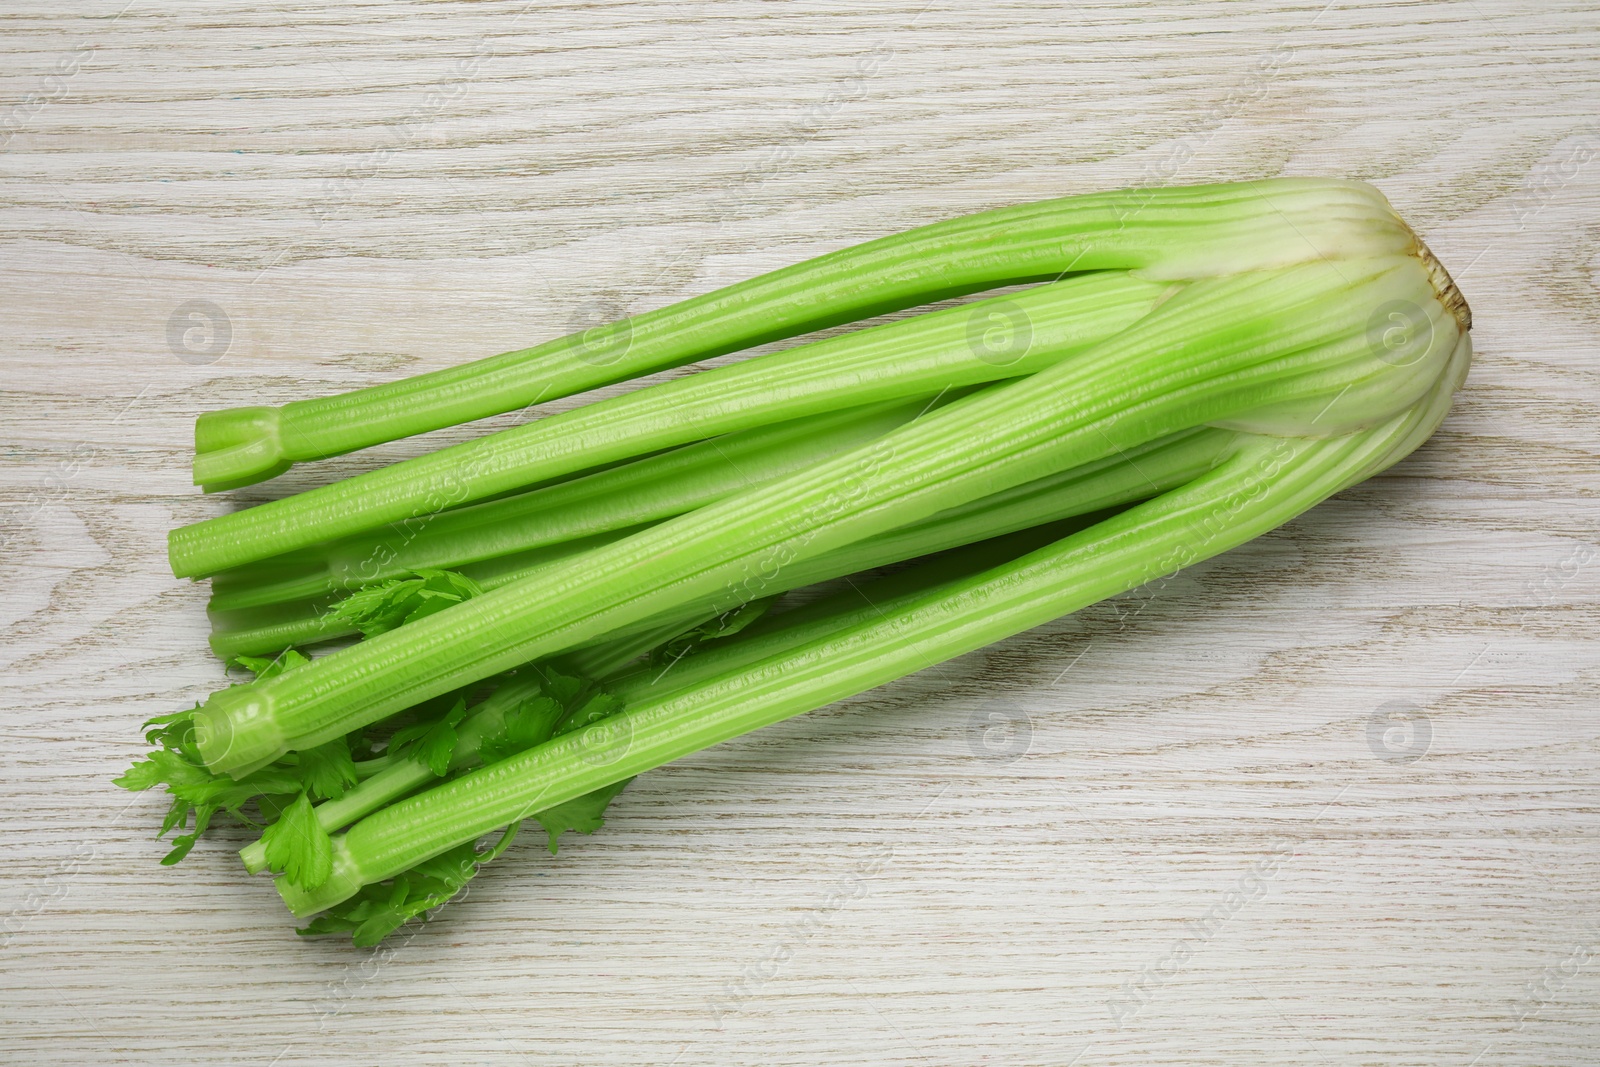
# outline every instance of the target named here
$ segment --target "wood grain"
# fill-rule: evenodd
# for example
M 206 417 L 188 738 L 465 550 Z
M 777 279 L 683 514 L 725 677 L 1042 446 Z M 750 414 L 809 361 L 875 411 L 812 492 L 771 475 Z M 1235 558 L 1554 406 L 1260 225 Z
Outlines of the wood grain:
M 0 761 L 0 1053 L 16 1063 L 531 1064 L 1579 1065 L 1600 1063 L 1600 684 L 1597 426 L 1600 422 L 1600 12 L 1584 0 L 909 2 L 163 2 L 14 0 L 0 16 L 0 275 L 4 312 Z M 623 794 L 605 831 L 551 857 L 524 843 L 445 918 L 376 953 L 297 939 L 268 886 L 245 879 L 224 840 L 168 870 L 152 837 L 159 801 L 112 789 L 144 718 L 184 707 L 223 681 L 204 645 L 203 589 L 168 577 L 164 532 L 232 505 L 187 485 L 188 427 L 200 410 L 347 389 L 553 337 L 587 316 L 642 310 L 866 237 L 984 207 L 1138 182 L 1193 182 L 1284 174 L 1335 174 L 1377 182 L 1455 271 L 1476 313 L 1477 367 L 1443 431 L 1412 459 L 1254 544 L 1188 573 L 877 692 L 662 769 Z M 258 500 L 483 431 L 475 425 L 307 469 L 242 496 Z M 168 324 L 194 300 L 226 317 L 228 337 Z M 992 713 L 1018 722 L 1011 749 L 971 743 Z M 1373 716 L 1398 704 L 1423 717 L 1391 734 Z

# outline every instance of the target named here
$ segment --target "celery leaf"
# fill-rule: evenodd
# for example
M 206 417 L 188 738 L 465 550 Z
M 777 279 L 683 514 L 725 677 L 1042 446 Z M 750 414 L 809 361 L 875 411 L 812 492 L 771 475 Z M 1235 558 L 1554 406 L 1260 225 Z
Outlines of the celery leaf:
M 465 716 L 467 711 L 465 698 L 458 698 L 454 705 L 439 719 L 412 724 L 395 732 L 389 742 L 389 751 L 399 758 L 407 758 L 425 766 L 436 776 L 442 777 L 447 773 L 458 741 L 456 727 Z
M 318 798 L 337 799 L 358 782 L 358 776 L 346 739 L 341 737 L 317 747 L 300 751 L 297 755 L 299 775 L 309 793 Z
M 629 777 L 538 813 L 531 816 L 546 830 L 548 851 L 553 855 L 557 853 L 560 834 L 571 829 L 589 835 L 604 825 L 603 815 L 610 803 L 633 779 Z
M 556 728 L 554 735 L 559 736 L 581 729 L 610 716 L 622 710 L 622 701 L 611 694 L 603 691 L 594 694 L 580 706 L 568 714 Z
M 513 824 L 504 831 L 496 844 L 488 852 L 478 853 L 474 842 L 461 845 L 421 863 L 390 881 L 366 885 L 354 896 L 332 907 L 297 932 L 303 936 L 349 932 L 356 946 L 369 947 L 376 945 L 407 922 L 447 903 L 487 864 L 503 853 L 515 837 L 517 826 Z
M 498 730 L 484 739 L 479 746 L 479 756 L 484 764 L 494 763 L 548 740 L 552 734 L 555 726 L 565 713 L 563 707 L 553 698 L 541 695 L 526 699 L 505 715 L 504 722 Z
M 475 581 L 456 572 L 432 569 L 420 569 L 410 578 L 396 578 L 355 591 L 335 605 L 331 617 L 333 621 L 352 627 L 369 637 L 395 629 L 414 619 L 424 617 L 481 594 L 483 590 Z
M 745 602 L 667 641 L 650 652 L 649 659 L 653 664 L 670 663 L 698 650 L 704 644 L 736 634 L 765 615 L 777 598 L 776 596 Z
M 268 865 L 283 875 L 290 883 L 308 891 L 321 886 L 332 872 L 332 840 L 321 826 L 308 794 L 303 791 L 275 823 L 266 828 L 261 838 Z
M 564 707 L 570 707 L 585 686 L 581 679 L 563 673 L 547 664 L 539 664 L 534 666 L 545 692 Z
M 310 662 L 310 658 L 293 648 L 287 648 L 275 657 L 260 657 L 241 655 L 234 657 L 232 663 L 251 671 L 259 682 L 304 665 Z

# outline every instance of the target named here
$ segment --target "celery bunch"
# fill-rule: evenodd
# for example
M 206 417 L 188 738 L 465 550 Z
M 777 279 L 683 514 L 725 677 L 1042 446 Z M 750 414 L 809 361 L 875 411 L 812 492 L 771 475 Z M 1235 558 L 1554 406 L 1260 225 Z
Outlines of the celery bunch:
M 172 531 L 173 573 L 212 579 L 213 649 L 259 673 L 150 728 L 154 752 L 119 781 L 130 789 L 165 785 L 175 800 L 164 831 L 184 830 L 171 862 L 224 810 L 263 829 L 242 855 L 249 871 L 276 870 L 280 894 L 313 932 L 346 931 L 368 944 L 447 899 L 531 817 L 550 834 L 598 828 L 606 805 L 633 776 L 711 744 L 881 684 L 1137 586 L 1255 537 L 1408 454 L 1438 426 L 1470 363 L 1469 311 L 1446 271 L 1374 188 L 1350 182 L 1283 178 L 1256 183 L 1120 192 L 1011 207 L 883 238 L 579 336 L 350 395 L 204 415 L 197 426 L 196 481 L 209 489 L 244 484 L 306 461 L 880 312 L 1027 281 L 1033 287 L 817 341 L 595 403 L 286 498 Z M 793 606 L 792 590 L 904 563 L 859 592 Z M 337 640 L 341 646 L 308 659 L 294 648 Z M 500 843 L 480 856 L 473 844 L 495 830 Z

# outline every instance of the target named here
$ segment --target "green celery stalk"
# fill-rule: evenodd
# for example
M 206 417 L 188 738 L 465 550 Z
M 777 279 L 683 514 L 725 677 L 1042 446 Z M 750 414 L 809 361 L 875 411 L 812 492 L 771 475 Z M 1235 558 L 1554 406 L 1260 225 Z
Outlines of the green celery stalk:
M 845 589 L 786 611 L 773 612 L 734 635 L 698 646 L 684 657 L 641 664 L 615 663 L 610 674 L 601 675 L 606 690 L 627 706 L 691 686 L 875 618 L 926 597 L 934 591 L 1038 549 L 1089 526 L 1107 514 L 1046 523 L 939 553 L 898 571 L 862 582 L 852 580 Z M 1194 471 L 1187 482 L 1210 467 Z M 562 659 L 577 661 L 577 652 Z
M 1230 448 L 1237 435 L 1232 431 L 1202 427 L 1120 451 L 1112 457 L 1056 473 L 952 508 L 903 527 L 861 539 L 818 556 L 795 561 L 775 575 L 765 576 L 730 594 L 728 589 L 623 627 L 576 649 L 583 652 L 598 643 L 634 642 L 636 634 L 686 628 L 729 609 L 738 596 L 771 595 L 1046 524 L 1130 504 L 1181 485 L 1209 469 Z
M 364 779 L 341 796 L 319 803 L 315 809 L 318 824 L 325 833 L 332 833 L 439 778 L 429 767 L 413 758 L 390 760 L 375 774 Z M 449 762 L 451 772 L 478 765 L 480 745 L 504 725 L 506 715 L 527 699 L 538 696 L 542 690 L 538 677 L 510 680 L 483 700 L 457 727 L 458 738 Z M 266 846 L 258 839 L 240 851 L 241 858 L 249 873 L 257 873 L 267 867 Z M 548 738 L 565 712 L 558 704 L 543 733 Z
M 275 654 L 283 649 L 329 641 L 357 634 L 356 628 L 337 617 L 334 610 L 342 596 L 330 594 L 303 601 L 287 601 L 223 611 L 207 606 L 212 629 L 208 644 L 220 659 L 230 660 L 242 655 Z M 461 566 L 455 570 L 490 589 L 534 572 L 555 562 L 582 554 L 639 531 L 635 528 L 589 536 Z
M 749 599 L 750 581 L 801 560 L 1050 473 L 1097 460 L 1186 428 L 1331 393 L 1325 409 L 1350 389 L 1383 375 L 1395 383 L 1377 405 L 1304 430 L 1333 432 L 1373 423 L 1414 402 L 1438 375 L 1457 338 L 1457 322 L 1434 297 L 1434 278 L 1419 257 L 1409 255 L 1367 260 L 1332 261 L 1195 282 L 1117 336 L 1035 374 L 964 398 L 858 449 L 786 478 L 675 518 L 271 679 L 215 693 L 195 715 L 195 741 L 209 768 L 239 776 L 289 750 L 316 745 L 423 700 L 524 662 L 549 656 L 636 621 L 723 591 L 732 605 Z M 1434 328 L 1413 339 L 1403 361 L 1373 350 L 1367 335 L 1373 315 L 1396 300 L 1430 310 Z
M 770 594 L 947 549 L 1067 517 L 1129 503 L 1178 485 L 1210 465 L 1232 437 L 1230 431 L 1199 429 L 1128 450 L 1106 460 L 1056 474 L 976 500 L 897 530 L 864 539 L 786 567 L 781 575 L 762 583 Z M 331 611 L 333 601 L 323 597 L 307 603 L 275 605 L 221 612 L 210 608 L 214 629 L 209 642 L 220 658 L 274 653 L 285 647 L 303 646 L 354 634 L 355 628 L 340 624 Z M 623 662 L 731 608 L 724 590 L 716 594 L 634 623 L 580 645 L 589 676 L 600 676 L 619 654 Z M 537 575 L 555 562 L 621 538 L 614 533 L 461 567 L 460 571 L 488 590 Z
M 1371 256 L 1406 251 L 1411 234 L 1376 190 L 1362 183 L 1308 178 L 1280 178 L 1261 182 L 1110 192 L 1020 205 L 952 219 L 848 248 L 629 319 L 472 363 L 349 393 L 269 407 L 232 408 L 203 415 L 195 425 L 194 482 L 210 491 L 250 484 L 309 461 L 567 396 L 590 388 L 833 325 L 1004 285 L 1055 278 L 1072 271 L 1136 268 L 1157 279 L 1183 279 L 1282 266 L 1315 258 Z
M 213 580 L 209 612 L 232 613 L 281 602 L 311 599 L 427 569 L 446 569 L 639 526 L 689 511 L 736 492 L 786 475 L 878 437 L 920 415 L 938 401 L 932 396 L 826 413 L 718 437 L 537 490 L 445 512 L 218 574 Z
M 1245 435 L 1229 459 L 1181 489 L 1173 490 L 1026 556 L 888 609 L 883 614 L 686 688 L 645 700 L 613 717 L 397 802 L 357 823 L 334 841 L 331 877 L 310 891 L 278 879 L 279 892 L 296 916 L 307 916 L 335 905 L 368 884 L 394 877 L 429 858 L 549 807 L 784 718 L 812 710 L 1017 633 L 1220 553 L 1273 529 L 1349 485 L 1369 477 L 1415 449 L 1440 423 L 1470 361 L 1470 341 L 1462 332 L 1432 389 L 1407 410 L 1365 430 L 1328 438 Z
M 770 354 L 649 387 L 472 440 L 289 497 L 172 530 L 168 554 L 175 576 L 199 577 L 389 524 L 415 523 L 432 513 L 577 471 L 724 434 L 840 409 L 941 393 L 1034 372 L 1119 331 L 1144 315 L 1170 288 L 1119 272 L 1102 272 L 1039 287 L 1003 301 L 947 309 Z M 1005 323 L 1020 315 L 1027 324 L 1026 344 L 994 353 L 972 336 L 995 314 Z

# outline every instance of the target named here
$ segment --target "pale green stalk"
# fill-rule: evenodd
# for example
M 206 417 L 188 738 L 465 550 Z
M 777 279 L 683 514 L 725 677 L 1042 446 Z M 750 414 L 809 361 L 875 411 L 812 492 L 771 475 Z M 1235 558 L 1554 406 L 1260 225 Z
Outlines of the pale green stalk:
M 316 598 L 428 569 L 447 569 L 632 528 L 690 511 L 736 492 L 780 478 L 887 433 L 936 405 L 942 398 L 928 397 L 843 410 L 725 435 L 515 496 L 426 516 L 335 543 L 317 546 L 216 575 L 208 608 L 214 620 L 251 622 L 250 611 L 272 604 Z
M 1334 493 L 1396 462 L 1428 437 L 1442 418 L 1470 360 L 1470 344 L 1463 333 L 1430 393 L 1410 409 L 1370 429 L 1327 439 L 1250 436 L 1227 461 L 1182 489 L 1174 490 L 1042 549 L 863 623 L 710 680 L 630 707 L 621 714 L 398 802 L 358 823 L 333 842 L 333 875 L 316 889 L 303 890 L 279 878 L 279 892 L 296 915 L 311 915 L 350 897 L 364 885 L 394 877 L 423 860 L 539 811 L 765 725 L 839 700 L 1035 626 L 1227 550 L 1282 524 Z
M 1432 280 L 1417 257 L 1339 261 L 1196 282 L 1126 331 L 1046 370 L 958 401 L 867 446 L 764 487 L 718 502 L 325 657 L 272 679 L 216 693 L 195 715 L 196 744 L 211 769 L 239 776 L 292 749 L 315 745 L 424 700 L 521 663 L 549 656 L 663 611 L 724 591 L 738 604 L 752 582 L 802 560 L 1062 469 L 1089 463 L 1190 426 L 1227 419 L 1392 373 L 1401 384 L 1372 409 L 1340 417 L 1372 422 L 1415 401 L 1413 365 L 1440 365 L 1454 343 L 1454 320 L 1446 315 L 1400 369 L 1369 348 L 1364 335 L 1375 311 L 1396 299 L 1437 308 Z
M 442 510 L 485 499 L 566 474 L 729 433 L 848 408 L 938 394 L 1032 373 L 1122 330 L 1148 312 L 1170 287 L 1117 272 L 1102 272 L 1042 286 L 1003 300 L 947 309 L 762 356 L 661 383 L 452 446 L 291 496 L 172 530 L 168 552 L 175 576 L 199 577 L 371 530 L 388 523 L 405 525 Z M 984 333 L 1013 323 L 1026 324 L 1026 333 L 1011 332 L 1012 343 L 986 344 Z
M 358 391 L 274 407 L 236 408 L 205 414 L 195 424 L 194 482 L 210 491 L 249 484 L 285 471 L 289 466 L 559 398 L 612 382 L 954 295 L 1090 270 L 1137 269 L 1156 279 L 1184 279 L 1282 266 L 1315 258 L 1375 256 L 1408 250 L 1411 234 L 1376 189 L 1361 183 L 1309 178 L 1278 178 L 1260 182 L 1115 191 L 1013 206 L 937 223 L 850 247 L 660 309 L 502 355 Z
M 429 767 L 415 759 L 401 758 L 391 762 L 376 774 L 360 782 L 340 796 L 318 804 L 315 809 L 318 823 L 324 832 L 332 833 L 437 779 Z M 540 695 L 542 687 L 537 675 L 509 680 L 481 702 L 457 727 L 457 742 L 451 754 L 449 770 L 457 771 L 478 765 L 480 745 L 504 726 L 506 716 L 526 700 Z M 266 846 L 259 838 L 240 851 L 241 858 L 249 873 L 257 873 L 267 867 Z M 556 714 L 549 724 L 551 731 L 565 710 L 556 705 Z

